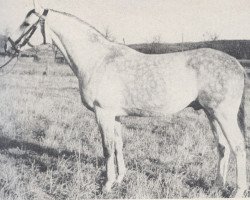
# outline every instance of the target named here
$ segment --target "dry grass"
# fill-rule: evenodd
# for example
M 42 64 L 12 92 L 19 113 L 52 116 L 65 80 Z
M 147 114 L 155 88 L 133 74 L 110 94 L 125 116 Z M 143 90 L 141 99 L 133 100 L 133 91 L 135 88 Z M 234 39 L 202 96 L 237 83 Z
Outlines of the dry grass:
M 168 119 L 159 118 L 155 119 L 149 118 L 123 118 L 124 155 L 128 171 L 120 187 L 116 185 L 110 194 L 102 193 L 101 186 L 104 180 L 104 163 L 100 138 L 94 115 L 81 104 L 77 81 L 71 72 L 68 66 L 54 64 L 49 56 L 44 53 L 43 63 L 36 63 L 29 59 L 22 59 L 10 74 L 0 77 L 0 195 L 0 199 L 18 199 L 22 200 L 29 199 L 75 199 L 98 198 L 183 198 L 206 197 L 228 197 L 234 194 L 235 182 L 235 172 L 234 159 L 231 159 L 227 186 L 223 188 L 213 187 L 218 157 L 216 148 L 207 119 L 202 111 L 196 112 L 191 109 L 187 109 L 180 113 Z M 42 75 L 45 69 L 48 75 Z

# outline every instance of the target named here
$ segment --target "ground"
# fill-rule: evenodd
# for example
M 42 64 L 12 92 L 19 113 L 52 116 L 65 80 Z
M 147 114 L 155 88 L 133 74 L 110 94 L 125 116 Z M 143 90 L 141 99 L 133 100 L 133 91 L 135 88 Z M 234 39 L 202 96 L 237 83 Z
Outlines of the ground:
M 123 182 L 120 186 L 115 185 L 111 193 L 102 193 L 101 189 L 104 179 L 104 162 L 102 154 L 101 138 L 92 112 L 87 110 L 81 103 L 77 80 L 67 65 L 55 64 L 52 57 L 46 54 L 46 45 L 40 53 L 41 61 L 34 62 L 32 58 L 21 58 L 13 69 L 7 75 L 0 71 L 0 181 L 0 199 L 6 200 L 11 199 L 75 199 L 98 198 L 179 198 L 212 197 L 229 197 L 235 194 L 235 161 L 231 155 L 227 186 L 223 188 L 213 187 L 217 168 L 218 157 L 215 143 L 205 115 L 202 111 L 195 111 L 190 108 L 168 118 L 145 118 L 129 117 L 122 120 L 123 126 L 124 152 L 125 160 L 128 171 Z M 246 110 L 250 111 L 250 85 L 248 80 L 246 102 Z M 248 132 L 250 128 L 248 123 Z

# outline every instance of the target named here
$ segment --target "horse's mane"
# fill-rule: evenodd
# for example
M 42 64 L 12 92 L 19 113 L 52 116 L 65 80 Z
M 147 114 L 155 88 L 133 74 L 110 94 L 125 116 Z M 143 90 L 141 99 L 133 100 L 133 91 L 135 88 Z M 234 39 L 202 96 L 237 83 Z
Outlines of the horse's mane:
M 69 13 L 64 12 L 55 10 L 53 9 L 49 9 L 50 11 L 62 14 L 63 15 L 73 18 L 74 18 L 80 22 L 86 25 L 90 28 L 94 30 L 100 34 L 104 39 L 107 39 L 103 33 L 102 33 L 97 29 L 96 28 L 85 21 L 76 16 Z

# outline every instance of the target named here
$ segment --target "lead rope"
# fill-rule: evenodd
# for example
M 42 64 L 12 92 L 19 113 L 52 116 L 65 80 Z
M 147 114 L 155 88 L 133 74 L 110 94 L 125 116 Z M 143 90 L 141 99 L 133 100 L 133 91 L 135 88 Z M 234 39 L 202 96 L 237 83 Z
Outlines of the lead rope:
M 11 69 L 6 72 L 1 73 L 0 76 L 3 76 L 8 74 L 13 71 L 14 67 L 15 67 L 18 60 L 18 55 L 14 55 L 16 56 L 12 56 L 4 65 L 0 66 L 0 70 L 2 71 L 3 67 L 4 67 L 10 63 L 15 57 L 16 59 L 16 60 L 12 67 L 11 68 Z
M 18 54 L 17 56 L 15 55 L 11 57 L 6 63 L 1 66 L 0 67 L 1 70 L 3 68 L 10 63 L 15 57 L 18 57 Z M 4 58 L 5 60 L 5 55 Z

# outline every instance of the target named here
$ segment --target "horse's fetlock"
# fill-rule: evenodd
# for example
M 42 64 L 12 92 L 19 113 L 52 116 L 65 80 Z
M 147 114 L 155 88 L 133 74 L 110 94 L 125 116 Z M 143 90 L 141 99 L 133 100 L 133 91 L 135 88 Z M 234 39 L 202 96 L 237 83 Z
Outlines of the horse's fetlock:
M 111 157 L 114 153 L 115 149 L 114 147 L 114 143 L 110 144 L 109 143 L 107 144 L 103 147 L 103 153 L 105 158 L 107 159 Z
M 107 148 L 105 147 L 103 147 L 103 154 L 106 159 L 110 157 L 110 154 Z

